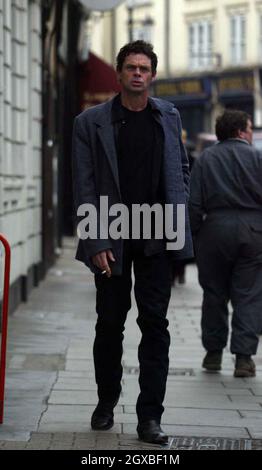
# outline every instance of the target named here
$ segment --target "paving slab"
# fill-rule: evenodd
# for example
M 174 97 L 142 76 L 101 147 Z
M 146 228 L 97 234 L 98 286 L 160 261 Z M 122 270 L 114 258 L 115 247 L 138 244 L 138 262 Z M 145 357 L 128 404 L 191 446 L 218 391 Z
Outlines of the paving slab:
M 172 425 L 167 425 L 163 426 L 164 431 L 170 436 L 176 437 L 179 436 L 196 436 L 203 437 L 201 436 L 213 437 L 233 438 L 233 435 L 235 439 L 244 438 L 250 438 L 249 434 L 245 428 L 223 427 L 215 426 L 211 426 L 179 425 L 174 424 Z M 136 424 L 123 424 L 123 432 L 129 434 L 135 434 L 136 430 Z
M 115 425 L 110 431 L 94 433 L 90 427 L 90 419 L 97 400 L 92 352 L 96 320 L 95 305 L 96 299 L 93 277 L 84 266 L 74 260 L 74 249 L 77 242 L 73 239 L 65 239 L 63 253 L 40 286 L 33 290 L 27 303 L 21 304 L 9 321 L 5 411 L 4 424 L 0 426 L 0 449 L 115 449 L 138 449 L 153 448 L 138 441 L 136 433 L 137 420 L 135 410 L 136 399 L 139 392 L 138 381 L 139 368 L 136 350 L 142 336 L 136 323 L 137 311 L 134 304 L 127 318 L 124 344 L 122 393 L 115 411 Z M 258 353 L 255 359 L 257 366 L 257 377 L 248 379 L 237 379 L 233 377 L 234 359 L 227 346 L 224 350 L 222 371 L 213 375 L 202 369 L 201 364 L 205 352 L 201 346 L 200 311 L 202 295 L 197 279 L 197 272 L 194 263 L 187 267 L 187 283 L 173 288 L 168 315 L 171 339 L 169 373 L 163 418 L 163 426 L 176 449 L 184 445 L 189 449 L 209 445 L 215 448 L 261 448 L 262 428 L 262 341 L 260 337 Z

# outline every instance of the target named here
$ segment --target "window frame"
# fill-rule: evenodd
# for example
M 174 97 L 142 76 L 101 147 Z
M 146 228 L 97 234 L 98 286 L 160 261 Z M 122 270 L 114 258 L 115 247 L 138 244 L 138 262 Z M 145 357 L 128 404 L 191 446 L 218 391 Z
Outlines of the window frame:
M 214 22 L 210 19 L 202 19 L 193 21 L 188 24 L 188 43 L 189 47 L 188 49 L 189 65 L 191 69 L 197 70 L 201 69 L 210 68 L 213 66 L 213 49 L 214 41 L 213 43 L 214 33 Z

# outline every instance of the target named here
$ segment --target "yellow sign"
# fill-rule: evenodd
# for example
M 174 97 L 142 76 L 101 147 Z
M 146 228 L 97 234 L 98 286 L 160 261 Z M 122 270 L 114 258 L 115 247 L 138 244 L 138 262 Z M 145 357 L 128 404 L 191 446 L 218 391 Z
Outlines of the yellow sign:
M 113 91 L 110 92 L 92 93 L 86 92 L 83 94 L 83 98 L 81 106 L 82 111 L 83 110 L 93 106 L 97 104 L 105 102 L 109 100 L 114 97 L 116 93 Z
M 249 91 L 253 92 L 254 90 L 254 76 L 252 75 L 240 75 L 238 76 L 224 77 L 219 79 L 218 82 L 218 89 L 221 94 L 225 92 L 232 91 Z
M 106 101 L 113 97 L 116 93 L 113 91 L 108 92 L 94 93 L 85 92 L 83 97 L 84 99 L 84 101 L 96 101 L 101 103 Z
M 201 80 L 184 80 L 182 81 L 155 83 L 155 96 L 167 96 L 180 95 L 195 94 L 199 94 L 203 93 L 202 83 Z

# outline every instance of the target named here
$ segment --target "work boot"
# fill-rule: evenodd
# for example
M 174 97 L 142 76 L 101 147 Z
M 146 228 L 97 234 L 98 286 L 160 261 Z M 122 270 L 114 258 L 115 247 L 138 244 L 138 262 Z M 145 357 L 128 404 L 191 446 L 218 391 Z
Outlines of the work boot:
M 218 350 L 214 351 L 208 351 L 206 355 L 203 360 L 202 367 L 210 371 L 219 371 L 221 370 L 222 356 L 222 350 Z
M 234 377 L 255 377 L 256 375 L 256 368 L 255 364 L 250 355 L 248 355 L 236 354 Z

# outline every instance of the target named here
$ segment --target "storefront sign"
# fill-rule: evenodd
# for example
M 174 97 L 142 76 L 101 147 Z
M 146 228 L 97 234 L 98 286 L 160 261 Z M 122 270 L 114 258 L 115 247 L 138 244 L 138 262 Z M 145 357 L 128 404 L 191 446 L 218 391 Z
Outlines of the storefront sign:
M 155 96 L 164 96 L 187 95 L 197 95 L 205 93 L 203 81 L 198 79 L 191 80 L 181 80 L 161 82 L 155 82 L 154 87 Z
M 252 72 L 250 73 L 229 75 L 218 78 L 218 90 L 219 94 L 234 93 L 248 92 L 253 93 L 254 89 L 254 76 Z

